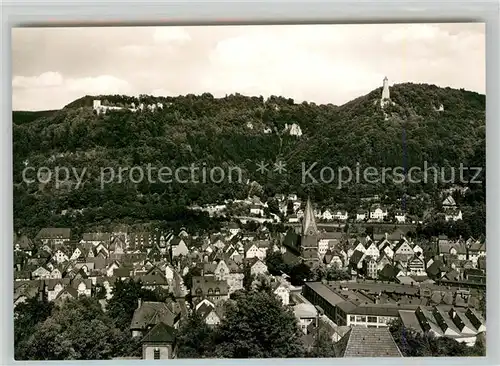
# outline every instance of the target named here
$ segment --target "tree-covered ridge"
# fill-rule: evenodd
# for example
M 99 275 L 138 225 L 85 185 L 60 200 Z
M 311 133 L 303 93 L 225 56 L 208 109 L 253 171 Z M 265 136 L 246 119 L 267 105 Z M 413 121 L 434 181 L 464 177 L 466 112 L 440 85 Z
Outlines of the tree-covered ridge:
M 49 116 L 58 111 L 56 110 L 48 110 L 46 111 L 13 111 L 12 118 L 13 116 L 13 122 L 18 125 L 31 122 L 43 117 Z
M 56 216 L 61 210 L 108 206 L 105 212 L 112 212 L 116 219 L 158 219 L 157 214 L 168 207 L 220 202 L 227 198 L 244 198 L 248 192 L 247 180 L 260 182 L 264 196 L 293 192 L 303 197 L 308 195 L 319 204 L 339 204 L 350 210 L 359 207 L 359 198 L 370 194 L 387 195 L 392 204 L 405 193 L 410 196 L 425 193 L 432 197 L 445 185 L 415 184 L 404 187 L 393 183 L 348 185 L 341 189 L 335 184 L 301 184 L 301 163 L 310 164 L 317 162 L 318 169 L 324 166 L 335 168 L 345 166 L 354 167 L 358 162 L 363 166 L 388 167 L 403 166 L 422 166 L 424 161 L 444 167 L 485 166 L 485 96 L 476 93 L 431 85 L 406 83 L 395 85 L 390 88 L 393 105 L 380 107 L 380 88 L 341 106 L 296 103 L 291 99 L 280 97 L 248 97 L 237 94 L 215 99 L 210 93 L 172 97 L 85 96 L 69 104 L 64 108 L 31 121 L 24 120 L 14 113 L 13 133 L 15 200 L 14 215 L 17 227 L 69 223 Z M 148 165 L 173 167 L 199 165 L 228 167 L 237 165 L 243 172 L 244 183 L 196 184 L 125 183 L 108 185 L 103 192 L 96 181 L 101 167 L 142 166 Z M 49 184 L 44 187 L 22 185 L 22 172 L 26 165 L 37 167 L 65 166 L 88 170 L 90 178 L 78 191 L 57 189 Z M 133 113 L 126 110 L 97 115 L 92 108 L 93 100 L 98 98 L 106 105 L 129 107 L 134 103 L 163 103 L 163 109 Z M 263 161 L 271 163 L 279 159 L 286 163 L 287 173 L 262 175 L 256 171 L 256 163 Z M 284 131 L 285 125 L 297 123 L 304 133 L 301 137 L 291 136 Z M 484 186 L 473 188 L 475 202 L 484 202 Z M 89 218 L 104 218 L 102 211 L 95 211 Z M 411 214 L 422 213 L 422 208 L 410 208 Z

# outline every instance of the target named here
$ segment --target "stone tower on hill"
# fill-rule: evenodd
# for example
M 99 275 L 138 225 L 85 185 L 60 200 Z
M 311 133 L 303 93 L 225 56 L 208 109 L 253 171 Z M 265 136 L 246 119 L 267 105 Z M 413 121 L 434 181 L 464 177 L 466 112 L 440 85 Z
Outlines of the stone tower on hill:
M 383 80 L 383 84 L 382 99 L 390 99 L 390 94 L 388 82 L 388 78 L 386 76 Z
M 390 94 L 388 82 L 388 78 L 386 77 L 384 77 L 383 82 L 383 88 L 380 102 L 381 104 L 381 106 L 383 106 L 388 102 L 390 101 Z
M 319 232 L 317 227 L 313 209 L 310 199 L 308 199 L 304 213 L 302 224 L 302 231 L 300 239 L 300 257 L 303 262 L 311 268 L 317 266 L 319 263 L 319 247 L 318 249 Z

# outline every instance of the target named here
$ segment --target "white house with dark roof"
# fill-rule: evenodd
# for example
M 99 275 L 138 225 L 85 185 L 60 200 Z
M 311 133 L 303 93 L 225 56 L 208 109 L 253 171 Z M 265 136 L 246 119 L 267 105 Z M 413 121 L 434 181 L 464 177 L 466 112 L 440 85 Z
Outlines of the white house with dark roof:
M 333 219 L 341 221 L 346 221 L 348 218 L 348 212 L 344 210 L 338 210 L 333 213 Z
M 327 209 L 322 213 L 321 218 L 322 219 L 328 221 L 333 220 L 334 216 L 333 215 L 329 209 Z
M 177 236 L 174 236 L 169 243 L 171 248 L 171 252 L 172 258 L 178 257 L 178 256 L 182 255 L 186 256 L 189 252 L 189 250 L 184 240 Z
M 55 262 L 59 264 L 69 261 L 69 257 L 68 256 L 62 248 L 61 249 L 57 249 L 54 253 L 52 258 Z
M 403 212 L 396 212 L 395 215 L 395 220 L 399 223 L 405 223 L 406 219 L 406 214 Z
M 445 198 L 445 199 L 442 203 L 443 208 L 446 210 L 452 210 L 456 209 L 457 206 L 455 201 L 453 197 L 450 195 Z
M 359 210 L 356 214 L 356 221 L 362 221 L 366 220 L 369 216 L 369 213 L 365 211 L 361 210 Z
M 445 212 L 445 220 L 448 221 L 455 221 L 462 220 L 463 216 L 462 215 L 462 211 L 458 209 L 451 209 Z
M 375 208 L 374 206 L 370 212 L 370 219 L 376 221 L 382 221 L 387 217 L 388 213 L 387 209 L 381 206 L 376 206 Z

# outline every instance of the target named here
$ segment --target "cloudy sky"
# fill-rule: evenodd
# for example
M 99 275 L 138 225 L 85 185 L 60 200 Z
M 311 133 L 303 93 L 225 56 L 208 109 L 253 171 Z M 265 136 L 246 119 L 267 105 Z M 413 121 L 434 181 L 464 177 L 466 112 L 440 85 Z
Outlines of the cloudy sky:
M 426 83 L 485 92 L 485 32 L 483 24 L 401 24 L 397 25 L 321 25 L 271 26 L 149 27 L 67 28 L 16 28 L 12 30 L 13 110 L 38 110 L 57 109 L 84 95 L 113 94 L 137 95 L 141 94 L 168 95 L 212 93 L 217 97 L 236 92 L 246 95 L 279 95 L 300 100 L 341 105 L 380 86 L 386 74 L 390 83 L 413 82 Z

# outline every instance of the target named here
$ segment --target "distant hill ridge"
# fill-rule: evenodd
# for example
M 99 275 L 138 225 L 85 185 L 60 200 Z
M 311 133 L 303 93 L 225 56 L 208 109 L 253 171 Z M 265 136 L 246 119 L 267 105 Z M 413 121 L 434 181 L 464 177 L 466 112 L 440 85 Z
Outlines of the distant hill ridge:
M 353 167 L 358 162 L 364 166 L 401 166 L 405 158 L 408 165 L 422 166 L 424 161 L 441 166 L 485 166 L 485 96 L 474 92 L 440 87 L 434 85 L 406 83 L 390 86 L 391 103 L 382 108 L 380 102 L 382 87 L 340 106 L 305 103 L 296 104 L 292 99 L 274 96 L 269 98 L 244 96 L 237 94 L 215 99 L 211 94 L 164 97 L 141 96 L 140 101 L 145 104 L 161 102 L 166 106 L 161 110 L 132 113 L 128 111 L 113 111 L 98 116 L 92 108 L 94 98 L 112 104 L 138 103 L 137 98 L 117 95 L 88 96 L 78 99 L 56 112 L 13 112 L 14 182 L 20 182 L 25 163 L 38 166 L 63 164 L 77 167 L 85 167 L 98 172 L 101 166 L 166 165 L 174 167 L 196 164 L 211 166 L 238 165 L 249 181 L 259 181 L 264 195 L 292 192 L 304 197 L 309 195 L 314 202 L 342 204 L 370 194 L 387 194 L 394 198 L 401 196 L 401 187 L 388 184 L 355 185 L 340 191 L 335 185 L 324 184 L 314 185 L 301 183 L 301 164 L 317 162 L 318 166 Z M 118 205 L 125 205 L 124 200 L 136 201 L 139 193 L 145 202 L 161 202 L 162 206 L 173 204 L 213 203 L 225 198 L 246 197 L 248 185 L 228 184 L 199 185 L 183 184 L 160 185 L 145 184 L 116 187 L 117 197 L 106 195 L 91 184 L 79 192 L 66 193 L 45 188 L 43 198 L 23 186 L 18 187 L 28 198 L 19 202 L 16 211 L 24 217 L 37 206 L 32 201 L 58 197 L 50 203 L 61 209 L 102 205 L 103 200 L 112 200 Z M 255 163 L 263 161 L 272 163 L 281 159 L 286 165 L 286 174 L 263 175 L 256 171 Z M 413 185 L 407 188 L 409 196 L 422 192 L 435 194 L 438 187 L 431 185 Z M 283 131 L 293 123 L 301 127 L 302 136 L 291 136 Z M 403 133 L 406 140 L 403 148 Z

